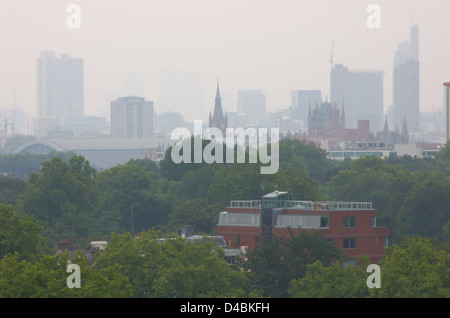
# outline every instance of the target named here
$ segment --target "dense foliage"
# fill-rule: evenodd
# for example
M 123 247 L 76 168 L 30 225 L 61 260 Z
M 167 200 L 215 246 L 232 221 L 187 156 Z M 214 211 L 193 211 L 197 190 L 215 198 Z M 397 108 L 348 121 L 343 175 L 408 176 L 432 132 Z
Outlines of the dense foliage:
M 310 143 L 300 140 L 282 139 L 279 144 L 280 166 L 277 174 L 265 175 L 260 173 L 260 163 L 213 164 L 176 164 L 172 162 L 169 149 L 160 165 L 146 158 L 131 161 L 99 172 L 82 156 L 55 153 L 47 156 L 35 156 L 28 154 L 0 154 L 0 172 L 11 176 L 0 178 L 0 222 L 0 297 L 426 297 L 449 297 L 450 191 L 450 142 L 433 158 L 396 157 L 385 159 L 370 157 L 336 163 L 328 159 L 325 151 Z M 222 250 L 209 243 L 192 244 L 175 235 L 181 226 L 191 225 L 197 234 L 214 235 L 219 212 L 223 211 L 231 200 L 254 200 L 273 190 L 276 185 L 281 190 L 295 192 L 299 199 L 313 200 L 370 201 L 378 211 L 377 224 L 389 226 L 391 246 L 382 262 L 382 289 L 369 291 L 364 281 L 367 277 L 362 259 L 358 266 L 341 267 L 335 261 L 341 259 L 340 251 L 316 234 L 302 234 L 271 243 L 263 244 L 261 249 L 248 253 L 246 262 L 232 266 L 226 262 Z M 53 245 L 60 239 L 67 238 L 87 248 L 91 239 L 101 237 L 108 241 L 108 247 L 97 255 L 95 264 L 88 267 L 82 255 L 54 254 Z M 70 257 L 82 266 L 84 287 L 77 291 L 68 289 L 65 282 L 67 274 L 63 265 Z M 172 237 L 163 243 L 157 241 L 158 237 Z

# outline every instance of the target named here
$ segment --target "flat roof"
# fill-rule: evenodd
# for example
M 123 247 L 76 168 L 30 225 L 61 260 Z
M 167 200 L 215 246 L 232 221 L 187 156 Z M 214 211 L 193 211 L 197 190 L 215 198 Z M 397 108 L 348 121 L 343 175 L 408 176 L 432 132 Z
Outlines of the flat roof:
M 151 138 L 128 139 L 124 138 L 117 139 L 113 138 L 59 138 L 55 139 L 49 138 L 42 138 L 33 140 L 23 145 L 14 151 L 14 153 L 18 153 L 33 145 L 42 144 L 54 149 L 57 151 L 77 151 L 126 150 L 139 150 L 147 148 L 155 148 L 159 146 L 164 146 L 163 148 L 167 147 L 175 142 L 169 139 Z

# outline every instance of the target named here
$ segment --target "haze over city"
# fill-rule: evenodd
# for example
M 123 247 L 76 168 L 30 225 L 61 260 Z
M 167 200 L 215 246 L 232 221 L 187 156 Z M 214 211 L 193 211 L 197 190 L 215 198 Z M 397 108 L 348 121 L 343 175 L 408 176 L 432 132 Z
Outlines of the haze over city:
M 261 89 L 266 95 L 266 111 L 273 111 L 290 107 L 292 89 L 320 89 L 324 100 L 330 96 L 330 59 L 351 69 L 364 70 L 382 70 L 384 74 L 384 110 L 392 104 L 392 78 L 394 53 L 399 43 L 409 40 L 410 25 L 419 24 L 420 102 L 421 111 L 441 110 L 443 105 L 442 83 L 450 80 L 450 28 L 448 24 L 450 2 L 445 0 L 427 1 L 366 1 L 354 0 L 326 1 L 256 1 L 180 0 L 158 1 L 61 1 L 51 0 L 35 1 L 7 0 L 0 3 L 0 109 L 10 109 L 14 104 L 36 115 L 36 61 L 41 51 L 53 51 L 58 55 L 65 53 L 84 60 L 84 115 L 110 116 L 107 94 L 118 90 L 125 95 L 133 94 L 154 101 L 155 111 L 181 111 L 187 120 L 193 120 L 201 114 L 203 121 L 213 109 L 217 79 L 220 79 L 223 111 L 236 111 L 238 89 Z M 173 96 L 187 96 L 186 90 L 198 89 L 200 96 L 193 95 L 192 100 L 201 100 L 198 106 L 179 107 L 176 100 L 162 100 L 160 83 L 170 83 L 164 87 L 170 90 L 171 78 Z M 365 10 L 372 2 L 380 6 L 381 28 L 368 28 L 366 21 L 370 13 Z M 81 27 L 70 29 L 66 22 L 70 13 L 65 11 L 72 2 L 80 7 Z

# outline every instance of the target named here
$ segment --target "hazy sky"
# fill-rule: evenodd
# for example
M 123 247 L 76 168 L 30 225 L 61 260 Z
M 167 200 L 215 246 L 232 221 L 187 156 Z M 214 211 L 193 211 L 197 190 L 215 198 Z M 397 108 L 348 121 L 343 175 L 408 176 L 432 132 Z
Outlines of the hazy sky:
M 443 102 L 442 82 L 450 80 L 450 0 L 389 0 L 385 1 L 345 0 L 113 0 L 38 0 L 0 0 L 0 109 L 11 108 L 16 93 L 16 105 L 29 111 L 34 115 L 36 111 L 36 83 L 35 62 L 41 51 L 49 50 L 84 59 L 85 115 L 106 115 L 108 110 L 104 102 L 105 91 L 122 89 L 124 74 L 135 72 L 145 74 L 146 99 L 153 100 L 157 111 L 164 111 L 158 104 L 158 80 L 161 70 L 170 69 L 198 73 L 202 82 L 203 107 L 206 111 L 204 120 L 214 105 L 216 81 L 219 77 L 221 89 L 234 95 L 232 111 L 236 109 L 238 89 L 263 89 L 267 94 L 267 110 L 287 108 L 290 104 L 290 91 L 298 89 L 320 89 L 324 98 L 329 97 L 330 52 L 334 40 L 334 62 L 343 64 L 352 69 L 375 69 L 384 71 L 384 91 L 385 109 L 392 104 L 392 76 L 394 52 L 398 43 L 409 40 L 409 29 L 412 22 L 419 25 L 419 51 L 421 90 L 421 110 L 441 109 Z M 366 26 L 368 4 L 377 3 L 381 9 L 381 29 L 371 29 Z M 81 9 L 81 28 L 69 29 L 66 23 L 69 14 L 65 11 L 70 3 L 78 4 Z

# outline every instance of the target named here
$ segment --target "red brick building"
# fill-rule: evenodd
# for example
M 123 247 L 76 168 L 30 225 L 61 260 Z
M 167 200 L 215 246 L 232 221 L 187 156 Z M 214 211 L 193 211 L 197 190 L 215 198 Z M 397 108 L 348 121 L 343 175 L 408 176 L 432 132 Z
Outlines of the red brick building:
M 297 200 L 294 193 L 275 191 L 262 197 L 262 200 L 232 201 L 230 206 L 225 211 L 220 213 L 216 229 L 217 235 L 223 236 L 228 248 L 239 248 L 246 245 L 249 250 L 260 247 L 265 239 L 271 239 L 285 235 L 289 235 L 290 231 L 294 233 L 302 229 L 308 231 L 319 230 L 325 235 L 326 239 L 334 241 L 338 247 L 343 249 L 344 254 L 348 255 L 351 263 L 355 262 L 356 257 L 368 255 L 372 263 L 378 263 L 378 260 L 384 257 L 384 249 L 387 245 L 389 232 L 388 228 L 376 225 L 376 211 L 369 202 L 324 202 L 302 201 Z

